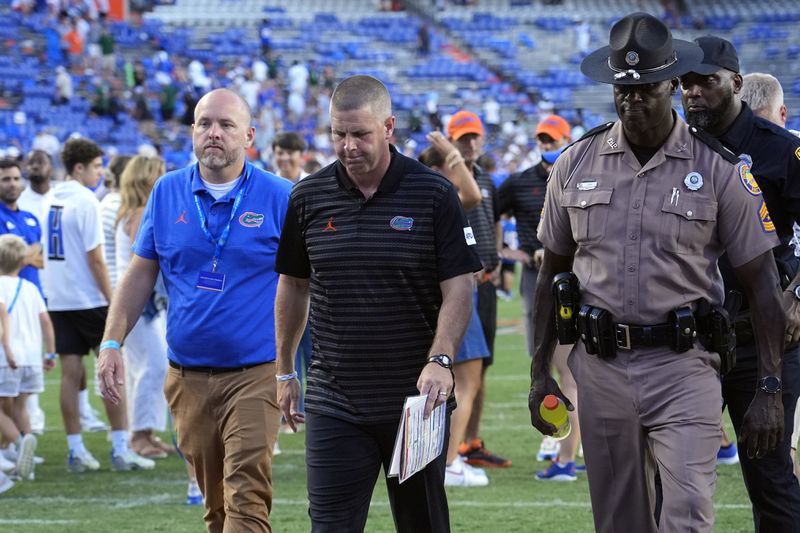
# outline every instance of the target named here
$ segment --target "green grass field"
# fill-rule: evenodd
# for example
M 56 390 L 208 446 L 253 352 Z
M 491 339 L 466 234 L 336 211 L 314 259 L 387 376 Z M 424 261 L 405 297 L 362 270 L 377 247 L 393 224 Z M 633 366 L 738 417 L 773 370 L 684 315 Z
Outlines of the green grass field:
M 186 476 L 181 459 L 171 458 L 159 461 L 155 470 L 148 472 L 114 473 L 109 470 L 108 444 L 105 434 L 86 434 L 87 446 L 103 465 L 100 472 L 77 475 L 66 473 L 66 444 L 58 406 L 58 371 L 49 374 L 43 405 L 47 414 L 47 432 L 40 438 L 39 453 L 47 462 L 36 469 L 36 481 L 18 483 L 14 489 L 0 496 L 0 533 L 68 532 L 164 532 L 176 533 L 204 531 L 201 508 L 185 506 Z M 448 489 L 452 528 L 453 532 L 588 532 L 593 530 L 587 483 L 584 477 L 573 483 L 540 482 L 533 479 L 534 472 L 547 466 L 534 460 L 541 436 L 530 427 L 526 401 L 529 384 L 529 363 L 519 322 L 519 301 L 500 302 L 501 333 L 498 337 L 496 362 L 488 374 L 487 404 L 483 419 L 483 435 L 489 448 L 514 460 L 510 469 L 488 471 L 491 482 L 487 488 Z M 307 532 L 310 528 L 307 512 L 303 446 L 304 433 L 279 437 L 283 454 L 274 459 L 274 504 L 272 521 L 275 532 Z M 750 508 L 738 466 L 719 467 L 716 501 L 717 532 L 744 532 L 753 530 Z M 376 489 L 366 530 L 370 532 L 389 532 L 394 531 L 381 477 Z M 100 408 L 100 398 L 92 397 L 92 404 Z

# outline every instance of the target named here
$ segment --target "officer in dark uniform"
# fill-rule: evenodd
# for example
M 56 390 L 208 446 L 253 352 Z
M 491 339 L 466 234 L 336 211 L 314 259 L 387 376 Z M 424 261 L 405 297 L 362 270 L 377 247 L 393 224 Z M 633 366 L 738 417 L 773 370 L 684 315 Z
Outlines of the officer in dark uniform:
M 619 120 L 591 132 L 563 152 L 550 172 L 539 238 L 546 249 L 535 292 L 535 349 L 529 405 L 532 425 L 547 435 L 556 429 L 540 417 L 539 409 L 545 394 L 556 394 L 568 403 L 549 371 L 557 329 L 574 316 L 580 335 L 567 361 L 578 385 L 579 414 L 595 527 L 598 532 L 709 532 L 713 530 L 716 456 L 721 436 L 722 391 L 719 377 L 722 348 L 707 339 L 703 308 L 710 305 L 717 316 L 725 292 L 717 261 L 726 252 L 751 302 L 763 376 L 779 377 L 785 319 L 772 249 L 779 243 L 760 196 L 739 180 L 745 166 L 709 135 L 686 124 L 672 109 L 672 97 L 678 89 L 678 77 L 695 69 L 702 59 L 702 50 L 694 43 L 673 39 L 668 28 L 652 15 L 637 13 L 622 18 L 611 28 L 609 44 L 585 57 L 580 70 L 593 80 L 613 85 L 613 97 Z M 760 390 L 744 417 L 742 438 L 751 451 L 764 455 L 774 448 L 783 430 L 783 405 L 775 394 Z M 552 286 L 555 274 L 571 271 L 578 283 L 579 312 L 561 310 L 557 324 Z M 663 511 L 659 525 L 653 516 L 652 477 L 657 465 L 663 481 Z
M 797 344 L 800 333 L 800 281 L 794 249 L 788 244 L 793 236 L 792 223 L 800 220 L 800 140 L 786 130 L 754 114 L 740 96 L 742 81 L 736 49 L 726 40 L 712 35 L 695 39 L 704 52 L 703 63 L 681 78 L 682 101 L 688 123 L 712 134 L 730 151 L 751 166 L 751 172 L 739 176 L 744 187 L 754 194 L 762 193 L 771 220 L 781 244 L 773 250 L 784 290 L 782 303 L 787 315 L 786 351 L 783 358 L 782 377 L 768 375 L 759 364 L 748 312 L 741 314 L 737 324 L 737 362 L 734 370 L 723 378 L 723 394 L 737 435 L 741 438 L 743 417 L 758 389 L 782 399 L 785 429 L 782 440 L 774 450 L 761 456 L 754 456 L 754 450 L 739 451 L 744 480 L 752 503 L 756 532 L 800 532 L 800 490 L 790 455 L 790 440 L 796 402 L 800 393 L 800 349 Z M 740 285 L 724 257 L 720 264 L 726 288 L 736 288 Z

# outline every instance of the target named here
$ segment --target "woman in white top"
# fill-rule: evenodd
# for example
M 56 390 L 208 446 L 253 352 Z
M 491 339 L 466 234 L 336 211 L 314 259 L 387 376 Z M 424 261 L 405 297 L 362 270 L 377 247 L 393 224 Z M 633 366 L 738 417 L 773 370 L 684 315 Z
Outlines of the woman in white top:
M 167 351 L 164 314 L 148 305 L 153 312 L 146 310 L 127 337 L 124 353 L 127 373 L 127 382 L 129 393 L 129 416 L 132 431 L 131 448 L 139 455 L 151 458 L 162 458 L 175 449 L 164 444 L 155 436 L 154 431 L 165 431 L 167 403 L 162 389 L 167 367 Z M 151 191 L 156 181 L 166 170 L 163 159 L 135 156 L 126 166 L 120 178 L 120 204 L 116 219 L 116 229 L 115 233 L 117 278 L 120 280 L 132 257 L 131 248 L 136 236 L 144 209 Z

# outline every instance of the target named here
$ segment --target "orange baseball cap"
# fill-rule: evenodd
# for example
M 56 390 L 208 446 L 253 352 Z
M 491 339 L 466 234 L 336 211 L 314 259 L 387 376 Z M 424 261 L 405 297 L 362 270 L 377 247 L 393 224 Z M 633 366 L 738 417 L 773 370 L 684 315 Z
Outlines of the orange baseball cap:
M 474 133 L 483 136 L 484 134 L 484 127 L 479 117 L 473 112 L 463 110 L 454 114 L 451 118 L 448 124 L 448 135 L 451 139 L 456 140 L 466 134 Z
M 535 133 L 537 137 L 541 134 L 546 134 L 556 141 L 560 141 L 564 138 L 570 138 L 571 134 L 571 128 L 568 122 L 563 118 L 557 115 L 549 115 L 540 121 L 537 126 Z

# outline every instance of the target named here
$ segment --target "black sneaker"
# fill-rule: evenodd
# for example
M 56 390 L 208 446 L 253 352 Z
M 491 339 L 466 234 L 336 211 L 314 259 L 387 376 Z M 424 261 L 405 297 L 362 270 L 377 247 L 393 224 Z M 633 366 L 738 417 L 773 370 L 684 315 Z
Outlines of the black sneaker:
M 468 447 L 467 443 L 462 443 L 459 448 L 459 454 L 464 457 L 465 462 L 473 466 L 496 468 L 509 468 L 512 464 L 511 460 L 503 458 L 492 453 L 484 447 L 484 442 L 480 439 L 473 439 Z

